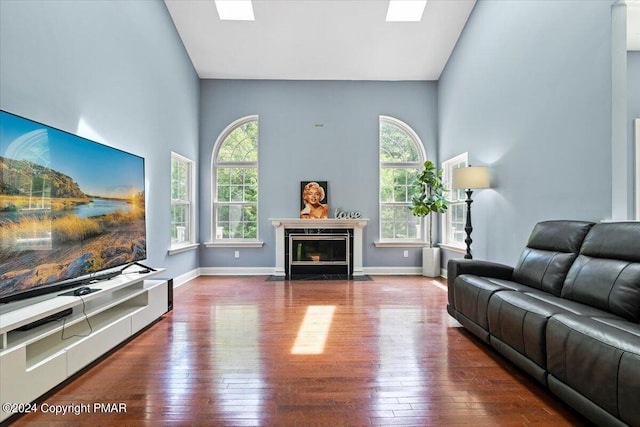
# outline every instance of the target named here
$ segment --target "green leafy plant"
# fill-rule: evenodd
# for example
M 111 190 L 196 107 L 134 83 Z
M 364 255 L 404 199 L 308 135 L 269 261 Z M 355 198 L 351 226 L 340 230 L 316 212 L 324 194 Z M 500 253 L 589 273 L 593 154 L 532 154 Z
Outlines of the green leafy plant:
M 445 213 L 448 207 L 448 202 L 444 196 L 445 189 L 443 185 L 442 178 L 443 170 L 436 170 L 434 163 L 430 161 L 426 161 L 422 170 L 417 176 L 414 186 L 415 194 L 412 199 L 412 205 L 410 208 L 414 216 L 421 217 L 429 216 L 429 247 L 433 247 L 433 213 Z

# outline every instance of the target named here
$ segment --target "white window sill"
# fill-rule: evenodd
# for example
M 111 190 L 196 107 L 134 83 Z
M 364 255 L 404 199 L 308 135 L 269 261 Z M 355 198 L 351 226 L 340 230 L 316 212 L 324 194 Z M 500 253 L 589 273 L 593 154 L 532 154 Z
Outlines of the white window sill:
M 466 246 L 460 246 L 449 244 L 440 243 L 439 246 L 443 249 L 455 252 L 462 253 L 466 253 Z
M 374 247 L 388 247 L 392 248 L 403 247 L 425 247 L 429 245 L 426 242 L 422 241 L 411 240 L 407 241 L 392 241 L 378 241 L 374 242 Z
M 188 251 L 197 249 L 200 245 L 199 243 L 186 243 L 184 244 L 176 245 L 169 248 L 168 253 L 170 255 L 172 255 Z
M 231 241 L 216 241 L 203 243 L 207 248 L 224 247 L 248 247 L 259 248 L 263 246 L 265 242 L 259 241 L 235 241 L 229 240 Z

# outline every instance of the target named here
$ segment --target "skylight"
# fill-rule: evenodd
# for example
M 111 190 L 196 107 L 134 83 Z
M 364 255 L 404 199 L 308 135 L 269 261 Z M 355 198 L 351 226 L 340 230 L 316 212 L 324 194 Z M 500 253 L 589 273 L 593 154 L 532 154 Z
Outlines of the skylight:
M 427 2 L 427 0 L 390 0 L 386 18 L 386 22 L 420 22 Z
M 253 8 L 251 0 L 215 0 L 215 3 L 219 17 L 222 20 L 251 21 L 255 20 Z

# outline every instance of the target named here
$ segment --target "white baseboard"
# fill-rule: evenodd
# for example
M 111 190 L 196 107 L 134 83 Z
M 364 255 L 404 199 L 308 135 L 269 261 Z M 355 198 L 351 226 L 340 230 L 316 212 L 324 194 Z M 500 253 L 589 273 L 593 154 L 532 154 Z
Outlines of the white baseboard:
M 265 275 L 269 276 L 274 274 L 275 267 L 201 267 L 199 269 L 200 275 L 207 276 L 227 275 L 234 276 L 256 276 Z
M 201 267 L 174 278 L 174 287 L 180 286 L 190 280 L 200 276 L 259 276 L 264 275 L 269 276 L 274 274 L 275 267 Z M 363 267 L 363 273 L 367 275 L 422 275 L 422 267 Z M 441 277 L 447 278 L 447 269 L 441 269 Z
M 422 267 L 364 267 L 363 270 L 364 274 L 371 275 L 422 275 Z
M 201 269 L 195 269 L 188 272 L 173 278 L 173 287 L 175 288 L 182 285 L 191 280 L 201 275 L 200 274 L 199 270 Z

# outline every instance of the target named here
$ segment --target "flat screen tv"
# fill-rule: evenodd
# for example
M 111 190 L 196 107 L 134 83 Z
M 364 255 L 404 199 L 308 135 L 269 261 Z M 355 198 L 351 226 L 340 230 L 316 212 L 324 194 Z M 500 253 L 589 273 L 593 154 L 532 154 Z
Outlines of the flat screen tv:
M 84 278 L 111 271 L 146 258 L 145 194 L 144 189 L 144 159 L 140 157 L 4 111 L 0 111 L 0 304 L 52 292 L 75 285 Z

